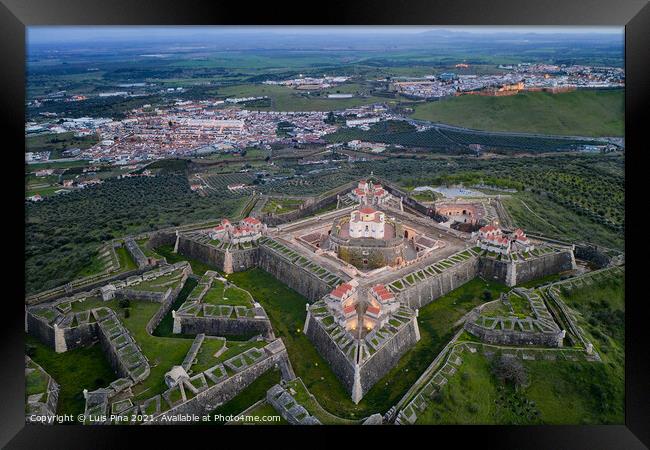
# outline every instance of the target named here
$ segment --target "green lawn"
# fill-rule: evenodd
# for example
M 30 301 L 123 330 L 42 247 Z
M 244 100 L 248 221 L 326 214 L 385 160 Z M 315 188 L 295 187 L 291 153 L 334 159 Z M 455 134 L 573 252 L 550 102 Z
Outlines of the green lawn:
M 210 424 L 223 424 L 224 420 L 218 420 L 217 415 L 221 415 L 225 416 L 232 415 L 236 415 L 242 412 L 266 396 L 266 392 L 274 385 L 280 383 L 281 375 L 279 369 L 271 369 L 259 377 L 232 399 L 211 412 L 214 419 Z
M 120 267 L 120 271 L 125 271 L 137 269 L 137 265 L 125 247 L 120 247 L 115 249 L 116 253 L 118 257 Z
M 190 292 L 191 292 L 198 283 L 198 281 L 193 278 L 188 278 L 186 282 L 167 314 L 163 318 L 159 324 L 154 330 L 154 336 L 167 337 L 174 337 L 173 330 L 173 320 L 171 312 L 173 310 L 178 310 L 185 301 Z
M 280 420 L 267 421 L 249 422 L 236 422 L 237 424 L 258 425 L 288 425 L 289 423 L 283 418 L 280 415 L 275 409 L 275 408 L 266 402 L 263 402 L 258 406 L 247 413 L 248 416 L 255 417 L 280 417 Z
M 414 118 L 446 123 L 469 128 L 493 131 L 510 131 L 579 136 L 624 136 L 624 90 L 582 90 L 566 93 L 554 94 L 539 92 L 528 92 L 506 97 L 493 97 L 468 95 L 447 98 L 441 101 L 420 104 L 415 107 Z
M 45 373 L 41 369 L 37 368 L 33 361 L 29 363 L 29 367 L 36 369 L 26 375 L 25 392 L 25 399 L 27 402 L 27 397 L 34 394 L 45 393 L 47 392 L 47 389 L 49 380 Z M 40 400 L 44 401 L 46 399 L 45 396 Z
M 321 96 L 308 96 L 303 92 L 284 86 L 277 86 L 258 84 L 244 84 L 229 86 L 218 89 L 219 95 L 231 97 L 266 96 L 270 97 L 272 101 L 272 107 L 250 107 L 249 109 L 284 111 L 324 111 L 339 110 L 364 105 L 380 102 L 386 102 L 386 98 L 374 97 L 357 97 L 342 99 L 328 99 L 326 94 L 321 94 Z M 333 91 L 340 90 L 340 89 L 334 87 Z
M 210 288 L 203 297 L 202 302 L 206 304 L 236 306 L 244 306 L 250 308 L 252 307 L 252 300 L 249 293 L 235 286 L 230 286 L 224 290 L 224 283 L 218 280 L 213 280 Z
M 90 391 L 106 386 L 117 378 L 99 345 L 71 350 L 64 353 L 58 353 L 30 335 L 25 335 L 26 353 L 50 375 L 60 386 L 57 412 L 61 414 L 66 413 L 76 415 L 84 413 L 85 401 L 82 392 L 84 388 Z
M 489 361 L 483 354 L 463 352 L 461 356 L 463 362 L 458 371 L 442 389 L 439 395 L 434 395 L 424 413 L 418 414 L 418 424 L 606 424 L 623 423 L 622 385 L 617 388 L 611 385 L 609 371 L 603 364 L 590 362 L 554 361 L 525 361 L 523 366 L 527 369 L 529 385 L 516 391 L 512 386 L 503 384 L 492 375 Z
M 527 192 L 519 192 L 509 197 L 502 198 L 502 203 L 512 217 L 515 224 L 531 234 L 537 232 L 572 242 L 589 242 L 612 248 L 623 249 L 624 241 L 624 234 L 613 231 L 597 223 L 585 216 L 576 214 L 571 208 L 565 207 L 544 197 Z
M 190 264 L 195 275 L 202 276 L 206 271 L 211 270 L 216 271 L 216 269 L 210 266 L 199 261 L 179 254 L 173 253 L 173 245 L 164 245 L 155 248 L 155 252 L 161 256 L 165 257 L 168 263 L 173 264 L 180 261 L 188 261 Z
M 148 378 L 133 388 L 134 400 L 144 400 L 162 392 L 167 389 L 164 380 L 164 375 L 172 366 L 181 364 L 192 343 L 193 338 L 152 336 L 145 329 L 146 325 L 153 315 L 157 312 L 161 305 L 157 303 L 138 301 L 130 301 L 130 316 L 125 319 L 123 308 L 118 307 L 118 300 L 113 300 L 105 302 L 98 299 L 86 299 L 80 306 L 75 305 L 76 309 L 80 307 L 87 309 L 103 306 L 108 307 L 116 311 L 118 318 L 134 338 L 144 354 L 148 358 L 151 368 L 151 372 Z
M 267 202 L 262 209 L 262 212 L 280 214 L 296 210 L 303 204 L 303 200 L 289 199 L 280 199 L 270 198 Z
M 463 361 L 459 370 L 442 390 L 439 398 L 434 397 L 426 411 L 419 415 L 418 423 L 433 424 L 622 424 L 624 420 L 624 279 L 622 274 L 613 278 L 603 279 L 588 286 L 563 291 L 562 297 L 568 305 L 579 313 L 579 323 L 601 356 L 603 362 L 569 361 L 524 361 L 530 383 L 518 393 L 511 386 L 503 386 L 491 373 L 487 359 L 478 353 L 463 352 L 461 356 Z M 539 411 L 536 416 L 531 410 Z

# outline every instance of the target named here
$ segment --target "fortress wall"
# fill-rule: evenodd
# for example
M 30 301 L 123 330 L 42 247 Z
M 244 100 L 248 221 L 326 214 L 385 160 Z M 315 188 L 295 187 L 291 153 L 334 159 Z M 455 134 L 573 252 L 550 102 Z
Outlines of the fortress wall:
M 504 261 L 500 261 L 490 258 L 485 258 L 481 257 L 479 261 L 478 273 L 486 280 L 493 281 L 505 284 L 508 278 L 508 267 L 511 263 Z
M 111 343 L 109 338 L 104 333 L 100 326 L 96 326 L 97 334 L 100 345 L 104 354 L 107 358 L 111 366 L 118 376 L 122 378 L 131 378 L 126 366 L 118 356 L 117 351 Z
M 252 249 L 239 250 L 231 251 L 232 259 L 232 267 L 234 272 L 243 271 L 255 267 L 257 264 L 258 248 L 250 248 Z
M 599 247 L 594 245 L 575 245 L 575 257 L 584 260 L 588 261 L 596 265 L 600 268 L 607 267 L 610 263 L 612 258 L 604 253 L 605 249 Z
M 147 242 L 146 241 L 145 248 L 148 250 L 152 250 L 163 245 L 169 245 L 174 246 L 176 239 L 176 234 L 173 232 L 166 232 L 156 232 L 152 234 Z
M 166 297 L 169 292 L 154 292 L 140 291 L 126 288 L 122 289 L 116 290 L 114 294 L 116 299 L 127 299 L 132 300 L 145 301 L 157 303 L 161 303 Z
M 179 238 L 178 252 L 184 255 L 214 267 L 220 271 L 224 271 L 225 251 L 207 244 L 200 243 L 181 235 Z M 230 252 L 232 256 L 232 266 L 234 271 L 242 271 L 256 266 L 258 248 L 254 248 L 241 250 L 233 250 Z
M 397 364 L 399 360 L 418 340 L 416 328 L 417 326 L 417 317 L 414 316 L 410 322 L 401 328 L 395 336 L 368 359 L 364 362 L 360 369 L 362 392 L 364 395 Z
M 356 181 L 343 186 L 343 187 L 336 192 L 323 198 L 317 199 L 312 203 L 304 205 L 302 209 L 297 210 L 278 215 L 266 213 L 255 214 L 258 218 L 269 226 L 274 226 L 295 221 L 313 214 L 320 209 L 336 203 L 338 194 L 342 196 L 346 194 L 356 187 Z
M 209 245 L 200 243 L 181 235 L 179 238 L 178 252 L 184 255 L 197 260 L 203 263 L 215 267 L 219 270 L 223 270 L 224 264 L 224 251 Z
M 152 334 L 155 329 L 170 310 L 172 305 L 179 295 L 187 280 L 192 272 L 191 266 L 188 265 L 186 270 L 184 272 L 180 285 L 176 289 L 167 291 L 161 302 L 162 304 L 158 310 L 152 317 L 146 325 L 146 329 L 148 333 Z
M 66 347 L 67 350 L 83 347 L 86 347 L 97 341 L 98 331 L 97 333 L 98 328 L 97 323 L 89 323 L 87 324 L 82 324 L 75 327 L 62 329 Z
M 430 277 L 411 286 L 407 287 L 403 290 L 395 294 L 398 300 L 412 308 L 418 309 L 464 284 L 476 277 L 479 269 L 479 261 L 478 257 L 473 257 L 450 268 L 435 276 Z
M 65 351 L 90 345 L 97 340 L 97 323 L 80 324 L 75 327 L 71 327 L 59 328 L 59 345 L 64 343 L 65 347 L 58 351 Z M 28 333 L 52 349 L 57 350 L 57 341 L 53 325 L 49 324 L 44 320 L 39 318 L 28 312 L 27 315 L 28 329 Z
M 225 336 L 232 335 L 236 336 L 253 335 L 261 334 L 266 338 L 270 338 L 273 334 L 271 325 L 268 319 L 241 318 L 235 319 L 212 317 L 190 317 L 178 315 L 177 316 L 181 326 L 180 334 L 186 334 L 193 335 L 202 333 L 211 336 Z
M 490 330 L 476 325 L 468 320 L 465 323 L 464 327 L 468 332 L 477 337 L 482 341 L 490 344 L 503 345 L 532 345 L 552 347 L 561 347 L 563 342 L 562 331 L 554 333 L 544 333 L 538 332 L 530 333 L 518 331 L 504 330 Z
M 343 353 L 338 347 L 330 338 L 327 332 L 313 316 L 309 315 L 309 319 L 306 334 L 318 352 L 327 362 L 329 366 L 347 390 L 351 395 L 354 383 L 354 368 L 353 363 L 349 361 Z
M 30 335 L 36 338 L 41 342 L 53 349 L 55 348 L 54 328 L 44 320 L 38 318 L 29 311 L 27 311 L 27 330 Z
M 404 257 L 403 251 L 405 246 L 401 243 L 388 247 L 361 247 L 350 245 L 340 244 L 338 252 L 341 259 L 357 267 L 364 267 L 369 269 L 373 269 L 389 265 L 394 265 L 400 257 Z M 363 264 L 364 259 L 369 263 Z
M 515 263 L 516 269 L 516 277 L 515 284 L 518 284 L 557 273 L 573 269 L 572 254 L 572 250 L 567 250 L 559 253 L 547 254 L 528 261 L 518 262 Z
M 140 275 L 155 268 L 158 265 L 152 265 L 132 270 L 108 277 L 102 278 L 97 281 L 74 288 L 67 291 L 61 287 L 60 291 L 40 301 L 27 302 L 30 305 L 52 302 L 68 295 L 68 297 L 81 292 L 90 292 L 114 281 L 125 280 L 127 277 Z
M 271 274 L 277 279 L 307 298 L 311 302 L 315 301 L 331 291 L 332 289 L 325 281 L 293 264 L 278 255 L 273 251 L 262 244 L 259 248 L 258 256 L 256 265 Z
M 193 398 L 157 416 L 144 424 L 175 424 L 179 422 L 171 420 L 162 420 L 163 417 L 169 417 L 180 414 L 207 414 L 233 398 L 240 392 L 248 386 L 259 377 L 277 365 L 282 372 L 283 379 L 289 380 L 293 373 L 290 367 L 286 347 L 281 351 L 270 356 L 241 371 L 217 384 L 210 387 L 199 393 Z

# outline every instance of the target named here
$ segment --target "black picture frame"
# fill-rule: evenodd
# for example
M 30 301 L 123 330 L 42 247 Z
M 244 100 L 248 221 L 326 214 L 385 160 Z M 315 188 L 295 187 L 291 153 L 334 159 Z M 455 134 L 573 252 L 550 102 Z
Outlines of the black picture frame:
M 497 448 L 583 448 L 587 449 L 644 448 L 650 444 L 650 392 L 648 345 L 648 320 L 644 313 L 645 297 L 642 283 L 645 269 L 643 231 L 632 234 L 643 225 L 644 200 L 642 151 L 645 143 L 643 114 L 649 105 L 648 52 L 650 45 L 650 7 L 645 0 L 608 1 L 604 0 L 569 2 L 565 0 L 525 1 L 508 0 L 400 1 L 330 1 L 322 4 L 308 3 L 184 1 L 70 0 L 0 0 L 0 30 L 2 55 L 0 73 L 0 112 L 2 116 L 5 187 L 5 210 L 14 214 L 6 214 L 4 240 L 8 279 L 5 284 L 0 345 L 1 397 L 0 444 L 9 448 L 112 448 L 135 443 L 135 434 L 150 439 L 147 447 L 159 439 L 177 438 L 185 445 L 207 445 L 194 438 L 207 435 L 209 446 L 224 445 L 224 434 L 238 434 L 239 445 L 253 436 L 266 444 L 287 444 L 288 435 L 298 445 L 305 445 L 306 439 L 334 445 L 341 442 L 327 427 L 307 430 L 299 427 L 271 431 L 267 428 L 229 427 L 228 431 L 210 432 L 198 427 L 86 427 L 79 425 L 45 427 L 24 424 L 24 338 L 23 305 L 19 299 L 24 297 L 24 192 L 20 189 L 22 173 L 16 168 L 25 161 L 15 147 L 24 146 L 25 72 L 25 27 L 32 25 L 292 25 L 558 25 L 625 26 L 626 90 L 625 96 L 626 192 L 628 198 L 626 236 L 626 331 L 626 385 L 625 426 L 554 426 L 482 427 L 478 426 L 398 427 L 357 427 L 344 438 L 346 445 L 358 445 L 348 439 L 393 438 L 408 444 L 419 441 L 428 446 L 443 445 L 443 439 L 450 437 L 449 446 L 468 443 Z M 316 433 L 323 433 L 326 440 L 317 439 Z

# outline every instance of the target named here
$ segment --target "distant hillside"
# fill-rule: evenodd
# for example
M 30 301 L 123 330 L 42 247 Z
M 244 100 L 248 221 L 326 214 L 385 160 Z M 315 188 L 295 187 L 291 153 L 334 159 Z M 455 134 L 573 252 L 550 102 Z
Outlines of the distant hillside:
M 429 102 L 417 106 L 412 118 L 441 122 L 453 125 L 491 131 L 514 131 L 566 135 L 589 136 L 622 136 L 624 132 L 624 89 L 615 90 L 582 90 L 558 94 L 538 92 L 528 92 L 506 97 L 492 97 L 468 95 L 451 98 L 436 102 Z

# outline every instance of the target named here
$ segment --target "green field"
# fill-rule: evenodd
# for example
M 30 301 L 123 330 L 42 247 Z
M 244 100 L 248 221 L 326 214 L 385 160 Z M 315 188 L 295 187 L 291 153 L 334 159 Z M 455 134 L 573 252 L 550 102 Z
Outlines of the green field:
M 610 248 L 623 249 L 624 243 L 624 233 L 614 231 L 582 215 L 578 214 L 569 207 L 565 207 L 542 196 L 526 192 L 521 192 L 501 200 L 516 225 L 531 233 L 540 233 L 572 242 L 589 242 L 599 244 Z
M 523 361 L 528 377 L 527 384 L 518 389 L 498 381 L 491 371 L 489 359 L 479 353 L 462 352 L 462 365 L 422 414 L 418 414 L 418 423 L 427 424 L 621 424 L 624 420 L 624 275 L 619 274 L 613 277 L 596 279 L 591 285 L 572 289 L 561 289 L 562 296 L 567 305 L 577 312 L 578 322 L 602 358 L 602 362 L 557 360 L 553 361 Z
M 98 345 L 72 350 L 59 354 L 32 336 L 25 335 L 26 353 L 50 375 L 59 384 L 60 388 L 57 410 L 60 414 L 66 413 L 75 415 L 84 413 L 85 401 L 82 391 L 84 388 L 90 391 L 106 386 L 117 378 L 100 346 Z
M 320 96 L 310 95 L 309 96 L 305 93 L 288 87 L 282 86 L 255 84 L 242 84 L 220 88 L 217 93 L 223 96 L 236 97 L 267 96 L 271 98 L 272 103 L 272 107 L 252 107 L 248 109 L 284 111 L 328 111 L 339 110 L 380 102 L 386 102 L 385 98 L 369 96 L 367 97 L 357 97 L 341 99 L 329 99 L 324 91 Z M 333 88 L 329 90 L 333 93 L 339 90 L 344 93 L 347 90 L 344 85 L 339 88 Z
M 469 95 L 449 98 L 441 101 L 424 103 L 416 106 L 413 118 L 438 122 L 469 128 L 492 131 L 510 131 L 577 136 L 624 136 L 624 90 L 581 90 L 572 92 L 556 94 L 540 92 L 527 92 L 505 97 L 493 97 Z
M 262 212 L 280 214 L 296 210 L 303 204 L 303 201 L 298 199 L 286 199 L 270 198 L 266 203 L 262 209 Z
M 94 145 L 99 141 L 97 136 L 93 136 L 75 137 L 73 132 L 67 132 L 58 134 L 50 133 L 26 137 L 25 142 L 25 150 L 28 152 L 34 152 L 51 151 L 50 159 L 55 159 L 62 158 L 62 151 L 73 148 L 85 149 Z
M 264 399 L 266 395 L 266 391 L 276 384 L 280 383 L 281 375 L 279 369 L 271 369 L 259 377 L 232 399 L 211 412 L 214 419 L 210 424 L 222 424 L 225 422 L 217 419 L 216 415 L 221 415 L 225 416 L 232 415 L 236 415 L 242 412 L 260 400 Z

